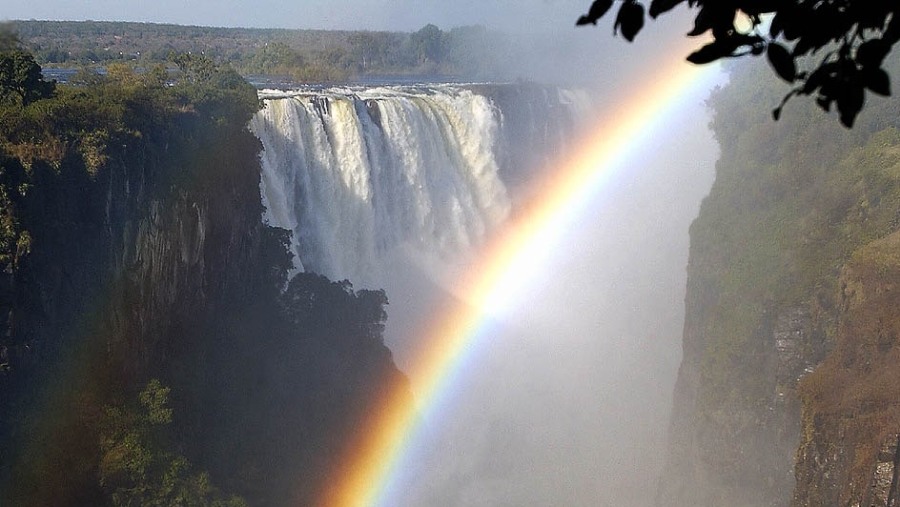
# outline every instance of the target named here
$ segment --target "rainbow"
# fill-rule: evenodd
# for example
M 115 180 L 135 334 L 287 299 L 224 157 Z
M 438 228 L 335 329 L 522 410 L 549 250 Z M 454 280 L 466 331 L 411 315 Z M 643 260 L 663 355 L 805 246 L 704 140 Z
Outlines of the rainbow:
M 511 294 L 519 294 L 531 281 L 525 274 L 533 271 L 532 266 L 541 265 L 566 239 L 566 234 L 611 183 L 616 175 L 633 166 L 643 153 L 659 143 L 663 136 L 677 137 L 670 129 L 677 126 L 675 119 L 685 100 L 709 89 L 722 78 L 718 66 L 695 67 L 676 58 L 669 58 L 670 63 L 635 81 L 638 85 L 574 145 L 581 147 L 564 156 L 535 186 L 534 197 L 520 214 L 512 218 L 485 248 L 459 285 L 469 304 L 438 316 L 429 328 L 431 332 L 412 370 L 407 373 L 418 399 L 418 406 L 411 406 L 405 389 L 395 389 L 379 402 L 368 424 L 361 428 L 350 456 L 339 466 L 339 474 L 321 503 L 330 507 L 366 507 L 390 504 L 390 486 L 400 472 L 422 428 L 422 422 L 443 405 L 469 363 L 484 343 L 495 316 L 505 314 L 515 302 Z

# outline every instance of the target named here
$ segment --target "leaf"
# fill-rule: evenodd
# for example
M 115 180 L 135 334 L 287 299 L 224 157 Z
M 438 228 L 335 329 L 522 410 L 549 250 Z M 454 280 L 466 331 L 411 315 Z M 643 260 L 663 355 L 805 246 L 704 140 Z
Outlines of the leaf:
M 761 37 L 757 35 L 745 34 L 737 32 L 729 33 L 722 37 L 717 37 L 717 39 L 722 39 L 723 44 L 731 45 L 732 51 L 742 46 L 749 46 L 753 47 L 757 46 L 764 47 L 766 44 L 765 40 Z
M 779 10 L 777 14 L 779 31 L 782 33 L 784 38 L 789 41 L 795 40 L 801 36 L 804 28 L 803 22 L 809 17 L 809 12 L 802 12 L 798 6 L 790 2 L 788 2 L 783 9 Z
M 776 38 L 783 31 L 782 27 L 782 23 L 784 16 L 784 10 L 775 15 L 772 19 L 770 23 L 769 30 L 769 34 L 772 39 Z
M 804 95 L 809 95 L 814 91 L 821 88 L 825 83 L 832 79 L 832 76 L 838 67 L 836 63 L 832 62 L 822 65 L 814 70 L 809 76 L 801 89 L 800 93 Z
M 881 39 L 870 39 L 860 45 L 857 50 L 856 57 L 857 62 L 864 68 L 871 67 L 880 67 L 884 59 L 890 51 L 892 45 Z
M 592 4 L 587 14 L 582 16 L 577 20 L 576 25 L 579 26 L 590 23 L 596 25 L 597 21 L 609 11 L 613 4 L 613 0 L 595 0 Z
M 700 10 L 695 18 L 693 29 L 686 35 L 693 36 L 698 36 L 709 30 L 714 26 L 715 16 L 711 13 L 712 9 L 705 6 Z
M 891 17 L 891 21 L 889 22 L 887 27 L 883 34 L 883 39 L 889 43 L 894 43 L 900 40 L 900 16 L 896 15 Z
M 887 73 L 883 69 L 879 68 L 878 69 L 868 70 L 862 74 L 865 87 L 878 95 L 887 96 L 891 95 L 890 79 Z
M 619 10 L 614 26 L 616 32 L 621 26 L 621 32 L 623 37 L 631 43 L 638 32 L 642 29 L 644 22 L 644 9 L 643 5 L 635 1 L 631 0 L 623 3 Z
M 687 60 L 692 63 L 697 64 L 705 64 L 710 63 L 724 57 L 730 56 L 733 48 L 718 41 L 715 41 L 702 47 L 698 50 L 688 55 Z
M 796 66 L 793 58 L 788 50 L 782 45 L 774 42 L 770 42 L 767 47 L 767 56 L 770 63 L 778 75 L 786 81 L 793 82 L 796 78 Z
M 861 29 L 867 29 L 884 30 L 887 17 L 886 6 L 880 2 L 857 2 L 851 5 L 852 10 L 850 14 L 858 20 L 858 24 Z
M 841 123 L 848 128 L 852 128 L 857 115 L 862 108 L 865 100 L 865 93 L 862 86 L 848 85 L 836 99 Z
M 657 18 L 659 15 L 669 11 L 678 5 L 684 2 L 686 0 L 652 0 L 650 4 L 649 10 L 649 14 L 651 18 Z
M 779 120 L 783 109 L 786 104 L 793 96 L 798 94 L 799 90 L 795 88 L 788 93 L 783 98 L 781 102 L 772 112 L 773 117 L 775 121 Z

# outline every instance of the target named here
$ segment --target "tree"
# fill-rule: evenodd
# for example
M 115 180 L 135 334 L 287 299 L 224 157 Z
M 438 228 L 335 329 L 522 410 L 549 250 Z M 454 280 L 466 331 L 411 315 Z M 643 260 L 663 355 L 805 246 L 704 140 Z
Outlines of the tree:
M 772 114 L 777 120 L 786 101 L 796 95 L 816 95 L 816 103 L 827 112 L 836 104 L 842 124 L 850 128 L 864 104 L 866 91 L 885 96 L 891 95 L 890 79 L 882 64 L 900 38 L 900 5 L 897 1 L 855 0 L 649 0 L 649 16 L 654 19 L 684 3 L 697 11 L 689 36 L 711 35 L 713 40 L 687 56 L 688 61 L 698 64 L 709 63 L 723 58 L 765 54 L 776 74 L 794 86 Z M 622 0 L 614 22 L 614 31 L 632 42 L 644 25 L 646 7 L 638 0 Z M 594 24 L 611 10 L 614 0 L 595 0 L 587 13 L 577 20 L 576 25 Z
M 410 40 L 413 46 L 417 56 L 419 65 L 428 63 L 439 64 L 443 59 L 445 50 L 444 35 L 440 28 L 432 24 L 429 24 L 424 27 L 410 36 Z
M 185 505 L 200 507 L 246 507 L 245 502 L 240 497 L 223 495 L 210 481 L 209 475 L 204 472 L 192 474 L 190 464 L 184 457 L 169 451 L 162 435 L 164 428 L 172 422 L 173 411 L 168 406 L 169 387 L 164 387 L 158 380 L 152 379 L 139 394 L 139 405 L 127 407 L 108 407 L 101 424 L 99 479 L 102 487 L 108 494 L 112 505 L 116 507 Z
M 191 53 L 171 54 L 171 59 L 177 66 L 181 73 L 181 80 L 191 83 L 208 83 L 212 81 L 214 76 L 219 72 L 219 68 L 213 60 L 203 55 L 196 55 Z
M 29 52 L 24 50 L 18 37 L 7 25 L 3 23 L 0 27 L 0 103 L 14 101 L 18 105 L 24 106 L 34 101 L 51 96 L 55 89 L 55 81 L 44 81 L 40 67 Z
M 44 81 L 41 72 L 41 68 L 35 61 L 31 54 L 18 48 L 0 50 L 0 101 L 8 101 L 12 100 L 23 106 L 40 99 L 49 97 L 55 89 L 55 81 Z

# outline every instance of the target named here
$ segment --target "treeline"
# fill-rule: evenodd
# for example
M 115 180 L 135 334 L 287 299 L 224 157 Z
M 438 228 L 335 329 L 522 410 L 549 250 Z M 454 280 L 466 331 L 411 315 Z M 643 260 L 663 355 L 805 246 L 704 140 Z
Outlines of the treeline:
M 184 55 L 141 73 L 118 61 L 103 75 L 85 71 L 77 87 L 45 81 L 32 55 L 4 39 L 0 41 L 0 505 L 209 505 L 311 505 L 330 477 L 377 392 L 405 384 L 382 340 L 387 300 L 384 291 L 354 291 L 348 282 L 336 283 L 314 274 L 300 274 L 290 279 L 289 232 L 263 225 L 259 186 L 259 143 L 246 126 L 260 106 L 256 92 L 238 73 L 201 55 Z
M 172 54 L 201 54 L 219 63 L 227 63 L 243 75 L 256 74 L 285 76 L 299 82 L 324 82 L 363 78 L 369 76 L 425 76 L 464 79 L 502 79 L 511 77 L 506 65 L 517 44 L 508 36 L 477 25 L 444 30 L 430 24 L 413 33 L 395 32 L 222 28 L 122 22 L 15 21 L 11 25 L 41 65 L 61 67 L 104 66 L 114 62 L 125 62 L 138 67 L 147 67 L 170 60 Z

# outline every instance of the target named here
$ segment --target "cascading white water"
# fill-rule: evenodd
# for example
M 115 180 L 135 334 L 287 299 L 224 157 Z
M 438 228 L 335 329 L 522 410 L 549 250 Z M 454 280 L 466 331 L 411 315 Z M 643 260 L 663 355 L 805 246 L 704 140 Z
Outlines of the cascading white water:
M 262 91 L 266 107 L 253 118 L 250 128 L 262 141 L 262 188 L 269 224 L 293 231 L 292 248 L 298 269 L 308 269 L 336 279 L 348 279 L 361 288 L 386 285 L 385 269 L 399 250 L 433 266 L 468 253 L 473 245 L 480 243 L 488 231 L 504 220 L 510 211 L 510 198 L 499 171 L 498 146 L 502 115 L 489 98 L 462 87 L 436 86 L 419 88 L 384 87 L 365 89 L 338 88 L 293 92 Z
M 252 118 L 250 128 L 263 143 L 261 187 L 268 224 L 291 230 L 295 268 L 319 273 L 336 280 L 349 279 L 356 288 L 385 288 L 391 303 L 386 338 L 401 368 L 406 367 L 416 334 L 437 305 L 452 303 L 454 279 L 486 236 L 510 214 L 518 191 L 534 172 L 563 150 L 589 103 L 586 93 L 525 84 L 489 85 L 435 85 L 358 88 L 342 87 L 259 92 L 266 106 Z
M 398 480 L 397 506 L 458 505 L 646 505 L 646 487 L 658 469 L 669 400 L 680 348 L 676 337 L 681 328 L 688 225 L 711 181 L 715 149 L 700 121 L 648 152 L 579 226 L 555 263 L 534 268 L 547 274 L 547 283 L 522 297 L 521 313 L 492 327 L 490 340 L 453 401 L 452 416 L 435 421 L 414 467 Z M 514 210 L 536 171 L 562 156 L 574 134 L 579 109 L 590 115 L 582 94 L 524 84 L 492 85 L 313 89 L 290 92 L 262 92 L 266 105 L 250 125 L 264 146 L 262 187 L 269 224 L 290 229 L 297 267 L 352 281 L 356 287 L 385 288 L 391 301 L 385 337 L 401 370 L 408 370 L 417 337 L 441 305 L 452 305 L 452 270 Z

